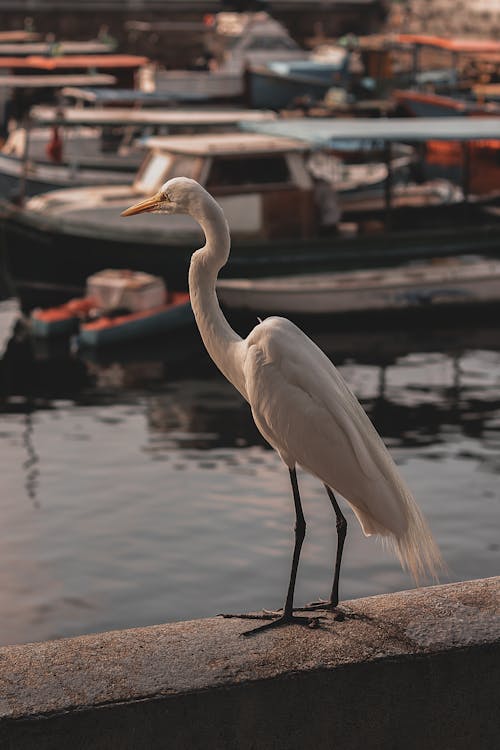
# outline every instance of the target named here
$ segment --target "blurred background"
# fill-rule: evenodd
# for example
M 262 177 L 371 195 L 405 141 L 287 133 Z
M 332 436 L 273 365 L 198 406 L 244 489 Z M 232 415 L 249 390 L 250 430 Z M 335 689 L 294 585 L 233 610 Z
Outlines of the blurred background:
M 217 290 L 231 326 L 243 336 L 266 314 L 284 314 L 302 327 L 338 367 L 375 424 L 428 519 L 448 567 L 443 582 L 498 575 L 500 552 L 498 537 L 500 410 L 500 157 L 500 3 L 493 0 L 384 2 L 379 0 L 232 2 L 32 2 L 0 2 L 0 477 L 0 644 L 22 643 L 106 630 L 281 606 L 291 559 L 294 517 L 286 467 L 258 433 L 247 404 L 210 361 L 198 336 L 186 290 L 190 255 L 203 241 L 198 227 L 186 217 L 145 216 L 119 219 L 123 208 L 155 192 L 170 176 L 187 175 L 199 180 L 221 203 L 232 230 L 232 253 Z M 298 472 L 308 529 L 297 582 L 296 604 L 329 594 L 336 545 L 335 518 L 321 482 Z M 347 507 L 348 530 L 340 594 L 345 599 L 405 589 L 414 585 L 392 554 L 376 540 L 366 538 Z

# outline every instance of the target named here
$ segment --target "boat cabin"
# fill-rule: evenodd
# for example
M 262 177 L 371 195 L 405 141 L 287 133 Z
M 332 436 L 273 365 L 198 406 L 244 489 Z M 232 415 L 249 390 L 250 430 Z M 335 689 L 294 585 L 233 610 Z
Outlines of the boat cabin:
M 149 151 L 136 177 L 133 188 L 139 193 L 152 194 L 171 178 L 178 176 L 190 177 L 203 185 L 220 203 L 234 235 L 266 238 L 306 237 L 313 234 L 316 223 L 313 193 L 313 181 L 306 167 L 307 145 L 293 139 L 264 136 L 251 133 L 227 133 L 198 136 L 152 137 L 144 140 Z

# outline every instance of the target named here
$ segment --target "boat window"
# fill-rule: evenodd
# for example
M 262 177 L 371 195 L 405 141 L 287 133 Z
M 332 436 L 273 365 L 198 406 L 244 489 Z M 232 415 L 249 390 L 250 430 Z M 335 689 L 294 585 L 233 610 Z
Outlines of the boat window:
M 194 178 L 195 176 L 194 172 L 197 161 L 195 157 L 184 155 L 177 155 L 172 160 L 172 161 L 165 179 L 169 179 L 173 177 L 181 177 L 181 176 Z
M 164 182 L 174 177 L 181 176 L 196 178 L 196 169 L 197 161 L 196 157 L 185 155 L 178 155 L 162 152 L 156 152 L 146 158 L 135 182 L 135 187 L 142 192 L 149 193 L 155 192 L 162 186 Z
M 159 189 L 165 180 L 164 178 L 172 162 L 172 155 L 164 153 L 155 153 L 148 157 L 143 166 L 136 181 L 136 187 L 143 192 L 148 193 L 152 193 Z
M 285 156 L 281 154 L 276 156 L 226 157 L 214 158 L 207 181 L 207 189 L 219 187 L 239 186 L 263 184 L 290 183 L 291 179 Z

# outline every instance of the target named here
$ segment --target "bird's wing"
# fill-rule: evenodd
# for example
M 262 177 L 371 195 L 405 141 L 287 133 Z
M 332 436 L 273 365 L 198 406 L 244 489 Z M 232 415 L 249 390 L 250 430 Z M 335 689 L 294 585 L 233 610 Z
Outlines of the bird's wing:
M 402 481 L 389 453 L 362 407 L 330 360 L 304 333 L 288 320 L 280 318 L 269 318 L 255 328 L 246 340 L 247 350 L 244 365 L 245 383 L 254 418 L 262 434 L 280 454 L 288 466 L 298 463 L 345 497 L 357 512 L 365 530 L 370 533 L 381 528 L 396 532 L 407 523 L 399 499 Z

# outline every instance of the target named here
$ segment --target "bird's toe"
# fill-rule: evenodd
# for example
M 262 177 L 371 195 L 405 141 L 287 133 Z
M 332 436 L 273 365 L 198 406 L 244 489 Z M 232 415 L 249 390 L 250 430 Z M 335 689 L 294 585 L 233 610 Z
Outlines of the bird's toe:
M 311 628 L 312 629 L 319 627 L 320 622 L 320 617 L 304 617 L 292 615 L 288 616 L 283 615 L 278 618 L 271 621 L 251 630 L 243 632 L 241 635 L 245 637 L 249 637 L 270 629 L 287 625 L 292 625 L 296 624 Z
M 317 600 L 319 601 L 312 602 L 301 608 L 296 608 L 296 611 L 325 611 L 330 612 L 335 614 L 334 620 L 341 621 L 345 620 L 346 615 L 343 610 L 339 609 L 337 605 L 330 601 L 326 600 Z

